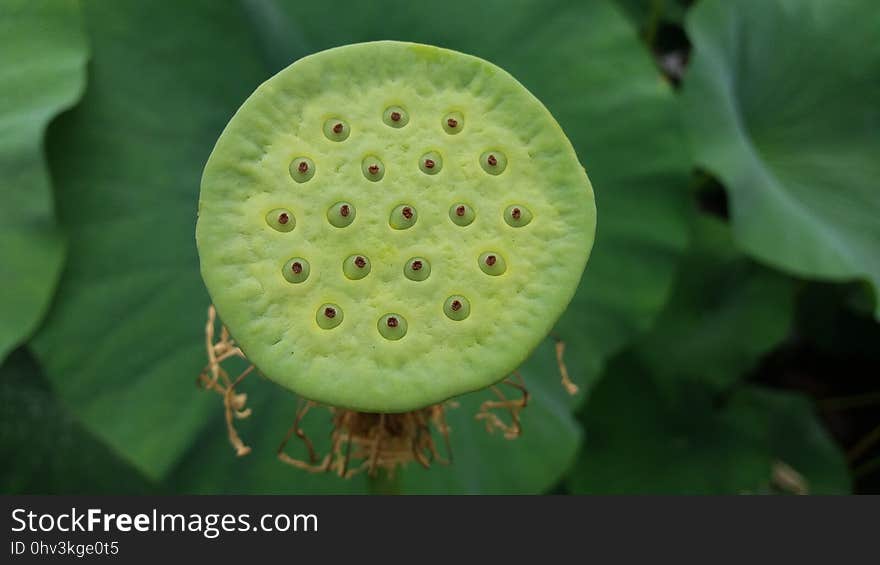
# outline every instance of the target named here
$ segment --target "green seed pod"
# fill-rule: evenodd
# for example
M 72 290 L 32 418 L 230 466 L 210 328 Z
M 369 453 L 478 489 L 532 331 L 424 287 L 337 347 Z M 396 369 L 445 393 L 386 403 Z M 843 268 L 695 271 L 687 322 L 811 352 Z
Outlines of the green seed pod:
M 300 257 L 294 257 L 287 261 L 282 268 L 282 273 L 285 279 L 291 283 L 302 283 L 309 277 L 310 271 L 310 265 L 308 261 Z
M 592 187 L 569 141 L 546 108 L 513 77 L 485 60 L 439 48 L 391 40 L 339 47 L 302 58 L 265 82 L 236 112 L 217 141 L 202 176 L 196 232 L 202 275 L 218 313 L 245 355 L 263 375 L 302 396 L 323 404 L 366 412 L 400 412 L 414 410 L 497 383 L 516 370 L 544 338 L 569 303 L 580 280 L 593 243 L 596 220 Z M 285 234 L 275 230 L 267 211 L 295 210 L 295 229 Z M 503 218 L 512 204 L 534 215 L 527 227 L 515 228 Z M 324 126 L 338 117 L 351 132 L 345 141 L 328 140 Z M 441 155 L 429 177 L 419 159 L 430 151 Z M 365 158 L 375 158 L 382 164 L 375 182 Z M 338 314 L 330 319 L 319 308 L 333 302 Z M 416 283 L 409 275 L 426 271 L 430 259 L 430 276 Z M 456 134 L 445 120 L 460 112 Z M 344 321 L 329 331 L 323 326 L 341 319 L 344 307 Z M 353 261 L 364 257 L 366 277 Z M 412 260 L 423 259 L 422 269 L 412 269 Z M 341 205 L 348 203 L 348 217 L 341 214 Z M 300 265 L 294 274 L 293 255 Z
M 403 230 L 412 227 L 416 222 L 418 218 L 417 210 L 412 206 L 406 204 L 402 204 L 395 207 L 392 211 L 389 217 L 389 223 L 391 227 L 397 230 Z
M 491 150 L 483 153 L 480 157 L 480 165 L 485 172 L 494 175 L 500 175 L 507 168 L 507 157 L 503 152 L 496 150 Z
M 456 321 L 460 321 L 466 319 L 470 314 L 470 303 L 468 299 L 460 295 L 454 295 L 447 298 L 443 307 L 444 312 L 449 319 Z
M 446 133 L 453 135 L 460 133 L 464 127 L 464 115 L 460 112 L 452 112 L 445 115 L 441 121 L 441 125 Z
M 294 215 L 289 210 L 281 208 L 276 208 L 266 214 L 265 218 L 268 225 L 277 231 L 282 232 L 289 232 L 294 229 L 296 222 Z
M 338 228 L 343 228 L 348 226 L 354 221 L 356 214 L 356 210 L 354 206 L 347 202 L 337 202 L 327 210 L 327 219 L 332 225 Z
M 506 272 L 507 268 L 506 262 L 502 256 L 496 252 L 483 252 L 478 259 L 478 263 L 481 270 L 487 275 L 498 276 L 503 274 Z
M 429 261 L 422 257 L 413 257 L 406 262 L 404 269 L 404 275 L 409 279 L 415 281 L 424 281 L 430 276 L 431 270 L 431 266 Z
M 522 227 L 528 225 L 532 219 L 532 212 L 527 208 L 520 205 L 511 205 L 506 208 L 504 212 L 504 218 L 506 223 L 512 227 Z
M 346 140 L 349 136 L 351 132 L 348 123 L 342 120 L 335 118 L 325 121 L 323 131 L 328 140 L 340 142 Z
M 377 328 L 381 336 L 388 340 L 395 341 L 399 340 L 406 335 L 408 327 L 406 319 L 402 315 L 392 313 L 381 316 L 377 323 Z
M 315 165 L 313 161 L 306 157 L 297 157 L 290 162 L 289 169 L 290 176 L 298 183 L 303 183 L 312 179 L 315 173 Z
M 390 127 L 398 128 L 402 128 L 408 124 L 409 120 L 409 115 L 406 110 L 398 106 L 392 106 L 387 108 L 383 114 L 383 122 Z
M 368 180 L 376 182 L 380 180 L 384 177 L 385 171 L 384 165 L 379 158 L 371 155 L 364 158 L 362 162 L 362 171 L 364 175 Z
M 431 151 L 421 155 L 419 162 L 419 167 L 422 172 L 429 175 L 434 175 L 440 172 L 444 163 L 441 156 L 437 151 Z
M 327 303 L 320 305 L 316 312 L 316 322 L 321 329 L 328 330 L 335 328 L 342 323 L 344 316 L 343 310 L 338 305 L 331 303 Z
M 371 265 L 369 259 L 363 255 L 351 255 L 343 262 L 343 272 L 346 277 L 351 280 L 360 280 L 367 276 L 371 270 Z
M 462 227 L 470 225 L 475 219 L 476 215 L 472 207 L 464 203 L 456 203 L 451 206 L 449 210 L 449 217 L 453 223 Z

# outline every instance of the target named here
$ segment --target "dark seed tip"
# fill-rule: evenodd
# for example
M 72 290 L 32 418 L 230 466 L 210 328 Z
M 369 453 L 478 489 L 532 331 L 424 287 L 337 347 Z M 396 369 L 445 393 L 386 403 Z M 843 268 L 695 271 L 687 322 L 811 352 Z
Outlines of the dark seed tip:
M 412 262 L 412 269 L 415 271 L 421 270 L 422 266 L 423 266 L 422 261 L 417 260 Z
M 278 217 L 278 221 L 280 224 L 284 224 L 288 223 L 289 219 L 289 217 L 287 213 L 280 213 Z
M 370 173 L 375 175 L 376 174 L 379 172 L 379 166 L 374 164 L 369 166 L 368 169 Z
M 492 266 L 496 263 L 497 259 L 495 255 L 490 255 L 486 257 L 485 262 L 488 266 Z
M 350 212 L 350 207 L 347 205 L 342 205 L 340 208 L 340 215 L 344 217 L 345 217 L 349 216 Z
M 338 134 L 342 133 L 344 127 L 342 123 L 336 123 L 333 127 L 332 129 L 334 133 Z
M 487 158 L 487 163 L 491 166 L 496 166 L 497 164 L 497 159 L 494 154 L 490 154 Z
M 296 274 L 300 274 L 303 270 L 302 265 L 300 262 L 294 262 L 291 266 L 292 271 Z
M 391 120 L 396 122 L 400 120 L 401 119 L 401 115 L 399 112 L 395 111 L 391 112 L 390 116 Z
M 325 307 L 324 313 L 325 317 L 330 318 L 334 318 L 336 315 L 336 311 L 335 309 L 331 307 L 327 307 L 326 309 Z
M 354 264 L 359 268 L 364 268 L 366 264 L 366 262 L 364 258 L 360 256 L 359 256 L 354 260 Z
M 511 213 L 513 219 L 519 220 L 521 217 L 521 210 L 518 208 L 514 208 Z
M 298 167 L 298 171 L 303 174 L 307 173 L 309 169 L 309 166 L 307 162 L 303 161 L 299 163 Z
M 424 163 L 425 167 L 429 169 L 430 169 L 434 168 L 435 164 L 435 162 L 431 159 L 426 159 Z
M 453 311 L 457 311 L 461 309 L 462 305 L 462 303 L 458 300 L 454 300 L 451 304 L 451 308 Z
M 448 118 L 447 123 L 448 127 L 452 128 L 456 128 L 458 124 L 458 121 L 453 118 Z
M 466 210 L 465 206 L 461 205 L 456 208 L 456 215 L 460 217 L 464 216 L 466 212 Z
M 404 207 L 402 210 L 402 214 L 407 220 L 412 219 L 413 215 L 413 213 L 412 209 L 408 207 Z
M 393 328 L 397 327 L 398 325 L 398 321 L 396 317 L 389 317 L 387 320 L 387 326 Z

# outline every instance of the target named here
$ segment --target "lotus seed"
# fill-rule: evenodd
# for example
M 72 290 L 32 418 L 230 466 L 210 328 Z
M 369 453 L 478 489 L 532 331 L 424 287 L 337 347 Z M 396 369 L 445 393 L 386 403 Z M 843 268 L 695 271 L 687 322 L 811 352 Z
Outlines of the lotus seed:
M 407 332 L 407 321 L 403 316 L 394 313 L 390 313 L 383 316 L 378 320 L 377 327 L 380 334 L 385 338 L 392 341 L 398 340 L 404 337 Z
M 343 263 L 343 272 L 346 277 L 351 280 L 359 280 L 367 276 L 371 270 L 371 265 L 369 259 L 362 255 L 350 255 Z
M 327 210 L 327 215 L 328 221 L 334 226 L 338 228 L 346 227 L 354 221 L 356 213 L 354 206 L 346 202 L 337 202 Z
M 295 218 L 290 210 L 278 208 L 268 212 L 265 218 L 268 225 L 277 231 L 282 232 L 289 232 L 294 229 L 296 223 Z
M 315 166 L 312 160 L 306 157 L 297 157 L 290 163 L 289 170 L 291 177 L 297 182 L 302 183 L 311 179 L 315 173 Z
M 445 132 L 452 135 L 458 134 L 464 127 L 464 116 L 459 112 L 452 112 L 444 117 L 442 121 L 442 126 Z
M 300 257 L 294 257 L 287 261 L 282 269 L 282 274 L 287 281 L 293 283 L 302 283 L 308 278 L 310 271 L 310 266 L 308 261 Z
M 503 274 L 506 270 L 506 263 L 503 257 L 495 252 L 485 252 L 479 256 L 478 262 L 480 267 L 483 272 L 489 275 L 496 276 Z
M 316 321 L 319 327 L 326 330 L 332 329 L 340 325 L 344 318 L 344 314 L 342 310 L 338 305 L 330 303 L 320 305 L 316 313 Z
M 426 174 L 433 175 L 437 174 L 442 168 L 443 163 L 440 154 L 434 151 L 423 154 L 419 162 L 419 166 L 422 172 Z
M 455 321 L 461 321 L 468 317 L 470 313 L 470 303 L 468 299 L 460 295 L 455 295 L 448 297 L 444 304 L 444 312 L 446 316 Z
M 532 214 L 528 208 L 518 205 L 507 206 L 504 212 L 504 218 L 507 224 L 513 227 L 522 227 L 528 225 L 532 219 Z
M 386 109 L 383 115 L 383 122 L 387 125 L 396 128 L 401 128 L 407 125 L 409 118 L 408 113 L 402 108 L 398 106 L 393 106 Z
M 415 208 L 406 204 L 395 207 L 391 213 L 389 220 L 391 227 L 397 230 L 407 229 L 413 226 L 416 222 L 418 218 L 418 214 Z
M 427 259 L 420 257 L 415 257 L 408 260 L 404 269 L 404 275 L 409 279 L 415 281 L 423 281 L 427 279 L 431 272 L 431 266 Z
M 484 171 L 492 175 L 499 175 L 506 169 L 507 163 L 507 159 L 504 153 L 496 150 L 484 152 L 480 158 L 480 164 Z
M 362 172 L 367 179 L 375 182 L 381 180 L 384 176 L 385 170 L 384 165 L 381 160 L 374 156 L 367 156 L 362 163 Z
M 450 206 L 449 215 L 451 221 L 457 225 L 462 227 L 470 225 L 475 220 L 475 212 L 469 205 L 462 203 L 457 203 Z
M 339 142 L 346 140 L 350 134 L 350 128 L 348 124 L 341 120 L 335 118 L 326 121 L 323 128 L 324 133 L 328 140 Z

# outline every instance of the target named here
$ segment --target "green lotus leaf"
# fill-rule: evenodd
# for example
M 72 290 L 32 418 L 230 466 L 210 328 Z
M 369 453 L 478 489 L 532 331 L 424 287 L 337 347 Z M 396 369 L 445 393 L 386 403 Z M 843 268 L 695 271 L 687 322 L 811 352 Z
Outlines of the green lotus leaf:
M 0 361 L 19 343 L 31 335 L 43 317 L 53 294 L 64 259 L 65 245 L 63 234 L 56 221 L 50 180 L 43 152 L 44 131 L 53 117 L 76 102 L 84 89 L 87 52 L 78 5 L 74 1 L 40 2 L 9 0 L 0 7 L 0 35 L 3 39 L 3 48 L 0 52 L 0 203 L 0 277 L 4 282 L 4 290 L 0 297 Z
M 808 401 L 799 395 L 750 386 L 735 390 L 730 396 L 719 398 L 712 388 L 700 382 L 680 380 L 673 386 L 659 386 L 649 369 L 630 356 L 624 355 L 616 359 L 584 408 L 585 443 L 567 484 L 576 493 L 726 494 L 783 492 L 844 493 L 851 488 L 844 458 L 817 418 Z M 621 406 L 625 406 L 627 417 L 621 419 Z
M 71 411 L 55 397 L 48 382 L 33 357 L 23 348 L 11 353 L 0 368 L 0 450 L 4 455 L 0 464 L 0 492 L 7 494 L 135 494 L 156 490 L 145 478 L 81 425 Z
M 698 217 L 695 221 L 692 247 L 685 259 L 671 296 L 652 330 L 639 338 L 633 351 L 660 380 L 701 379 L 721 388 L 731 385 L 752 369 L 762 355 L 766 354 L 789 335 L 793 315 L 795 282 L 786 276 L 757 264 L 734 248 L 727 224 L 710 217 Z
M 695 49 L 683 92 L 684 115 L 697 163 L 720 177 L 729 192 L 734 237 L 741 248 L 758 260 L 799 275 L 834 280 L 865 278 L 874 286 L 874 316 L 880 318 L 880 302 L 875 298 L 880 279 L 880 199 L 878 193 L 880 142 L 880 45 L 877 39 L 880 15 L 873 0 L 824 1 L 745 0 L 741 2 L 701 1 L 688 16 L 687 27 Z

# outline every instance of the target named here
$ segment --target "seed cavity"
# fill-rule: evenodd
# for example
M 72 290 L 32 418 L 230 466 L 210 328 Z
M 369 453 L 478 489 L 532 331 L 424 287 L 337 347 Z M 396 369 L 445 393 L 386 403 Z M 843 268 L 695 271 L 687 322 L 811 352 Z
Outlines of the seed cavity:
M 402 316 L 395 313 L 388 313 L 379 318 L 377 324 L 377 328 L 380 334 L 385 338 L 392 341 L 398 340 L 404 337 L 407 332 L 407 320 Z
M 504 212 L 504 218 L 506 223 L 512 227 L 520 228 L 527 225 L 531 222 L 533 216 L 529 209 L 521 205 L 511 205 L 506 208 Z
M 346 278 L 353 280 L 360 280 L 367 276 L 371 270 L 371 264 L 368 258 L 363 255 L 350 255 L 343 263 L 343 272 Z
M 337 202 L 327 210 L 327 215 L 328 221 L 334 226 L 338 228 L 346 227 L 352 223 L 356 216 L 356 210 L 354 206 L 347 202 Z
M 389 218 L 389 223 L 392 228 L 398 230 L 403 230 L 412 227 L 416 222 L 418 218 L 417 210 L 413 206 L 406 204 L 402 204 L 393 209 Z
M 499 175 L 506 169 L 507 163 L 507 157 L 502 151 L 492 150 L 483 153 L 480 158 L 480 165 L 486 173 L 493 175 Z
M 383 122 L 390 127 L 401 128 L 407 125 L 409 120 L 409 116 L 405 109 L 399 106 L 392 106 L 387 108 L 383 114 Z
M 464 128 L 464 118 L 461 112 L 452 112 L 443 117 L 441 124 L 445 132 L 451 135 L 459 134 Z
M 291 163 L 289 167 L 289 172 L 291 176 L 296 182 L 301 183 L 306 182 L 314 176 L 315 172 L 315 166 L 313 161 L 306 157 L 296 157 Z
M 282 268 L 282 273 L 284 277 L 288 282 L 297 284 L 303 282 L 308 278 L 310 271 L 310 266 L 308 261 L 300 257 L 294 257 L 287 261 Z
M 282 232 L 289 232 L 293 230 L 296 225 L 295 217 L 291 211 L 283 208 L 278 208 L 272 210 L 266 214 L 265 219 L 268 225 L 277 231 Z
M 459 295 L 452 295 L 446 299 L 443 309 L 447 317 L 455 321 L 461 321 L 468 317 L 470 313 L 470 302 L 466 297 Z
M 490 252 L 481 253 L 478 259 L 478 263 L 481 270 L 487 275 L 496 276 L 503 274 L 506 270 L 506 263 L 503 257 L 496 252 Z
M 366 179 L 375 182 L 380 180 L 384 177 L 385 171 L 383 162 L 377 157 L 371 155 L 364 158 L 362 162 L 362 171 Z
M 319 327 L 326 330 L 332 329 L 340 325 L 344 318 L 344 312 L 337 304 L 331 303 L 324 303 L 316 310 L 316 321 Z
M 472 207 L 464 203 L 454 203 L 449 210 L 449 217 L 453 223 L 462 227 L 470 225 L 475 220 L 475 213 Z
M 443 163 L 442 158 L 439 153 L 435 151 L 425 153 L 421 157 L 419 163 L 420 170 L 425 174 L 434 175 L 438 173 L 442 169 Z
M 424 281 L 430 276 L 431 270 L 431 266 L 429 261 L 423 257 L 412 257 L 406 263 L 404 269 L 404 274 L 409 280 L 418 281 Z
M 349 136 L 351 132 L 350 127 L 347 122 L 344 121 L 337 118 L 332 118 L 325 121 L 323 128 L 324 134 L 329 140 L 339 142 L 346 140 Z

